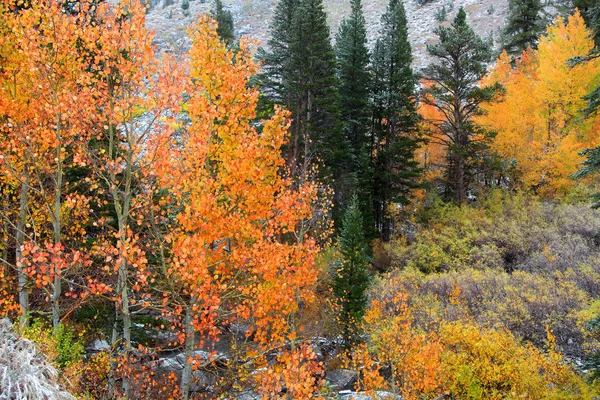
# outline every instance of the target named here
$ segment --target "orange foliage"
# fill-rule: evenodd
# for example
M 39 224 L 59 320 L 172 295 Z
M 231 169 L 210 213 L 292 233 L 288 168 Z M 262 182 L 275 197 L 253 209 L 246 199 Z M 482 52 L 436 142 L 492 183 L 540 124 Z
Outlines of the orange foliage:
M 313 240 L 296 234 L 298 223 L 312 214 L 311 200 L 316 196 L 314 187 L 306 184 L 295 190 L 290 182 L 279 174 L 285 163 L 279 151 L 286 139 L 289 124 L 288 113 L 278 109 L 271 119 L 263 121 L 260 134 L 252 124 L 258 99 L 258 92 L 246 83 L 259 68 L 252 60 L 249 44 L 243 40 L 235 53 L 220 42 L 213 22 L 203 18 L 190 31 L 193 43 L 190 55 L 189 101 L 184 105 L 191 119 L 191 125 L 182 127 L 177 135 L 163 135 L 153 172 L 162 193 L 167 192 L 162 201 L 172 204 L 175 213 L 164 239 L 172 254 L 164 272 L 172 291 L 166 295 L 165 302 L 173 301 L 175 315 L 183 313 L 190 319 L 183 331 L 188 342 L 197 331 L 214 336 L 220 332 L 220 326 L 239 320 L 250 321 L 254 341 L 266 349 L 288 340 L 295 341 L 298 330 L 293 318 L 301 303 L 311 303 L 318 272 L 313 263 L 319 248 Z M 290 374 L 305 374 L 304 367 L 294 364 L 299 356 L 310 358 L 308 353 L 301 351 L 279 361 Z M 305 386 L 296 388 L 301 392 L 308 390 Z
M 392 369 L 393 386 L 398 388 L 406 399 L 420 399 L 423 395 L 432 396 L 440 393 L 441 360 L 442 348 L 436 335 L 419 331 L 412 324 L 412 319 L 407 300 L 407 296 L 401 293 L 397 294 L 386 300 L 374 299 L 365 316 L 366 331 L 370 336 L 370 348 L 380 362 L 390 365 Z
M 479 118 L 478 122 L 497 133 L 491 148 L 507 159 L 515 161 L 521 182 L 527 186 L 540 187 L 541 192 L 548 195 L 566 192 L 573 184 L 570 175 L 576 171 L 583 158 L 577 154 L 583 149 L 597 146 L 600 142 L 597 132 L 598 118 L 584 121 L 579 113 L 586 105 L 583 97 L 600 83 L 600 59 L 570 67 L 568 63 L 571 58 L 587 54 L 595 46 L 580 14 L 576 13 L 565 20 L 557 18 L 541 39 L 537 50 L 527 50 L 512 69 L 510 57 L 505 53 L 500 56 L 495 67 L 484 80 L 484 84 L 500 83 L 506 88 L 505 101 L 485 105 L 487 114 Z
M 421 130 L 426 133 L 427 140 L 424 145 L 418 148 L 416 152 L 416 158 L 420 163 L 424 171 L 422 175 L 423 181 L 428 182 L 442 177 L 442 173 L 446 160 L 446 156 L 447 148 L 444 136 L 438 126 L 445 121 L 445 117 L 439 109 L 433 106 L 433 100 L 428 102 L 420 101 L 418 111 L 422 118 L 421 125 Z M 420 82 L 425 88 L 430 87 L 433 83 L 426 81 Z M 430 93 L 425 95 L 431 97 Z
M 316 360 L 316 356 L 311 348 L 305 345 L 301 345 L 297 349 L 280 353 L 272 365 L 266 365 L 256 373 L 255 379 L 258 385 L 258 392 L 268 398 L 275 399 L 284 399 L 288 398 L 299 399 L 309 399 L 315 397 L 314 393 L 318 382 L 317 375 L 321 375 L 323 371 L 321 365 Z

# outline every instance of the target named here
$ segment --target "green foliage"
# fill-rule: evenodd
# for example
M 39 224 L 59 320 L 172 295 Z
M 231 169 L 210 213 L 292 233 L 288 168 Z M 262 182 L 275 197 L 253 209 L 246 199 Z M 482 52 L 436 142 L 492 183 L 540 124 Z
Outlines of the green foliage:
M 182 10 L 186 11 L 189 10 L 190 5 L 189 0 L 182 0 L 181 2 L 181 6 Z
M 504 49 L 510 54 L 514 56 L 518 56 L 529 47 L 536 48 L 538 39 L 542 32 L 544 32 L 546 24 L 542 16 L 543 10 L 543 3 L 539 0 L 509 0 L 509 13 L 507 23 L 503 31 Z
M 277 2 L 277 5 L 273 14 L 269 31 L 270 35 L 268 41 L 269 52 L 263 48 L 259 49 L 258 56 L 262 61 L 262 71 L 257 80 L 263 93 L 261 100 L 265 102 L 284 105 L 290 110 L 292 104 L 291 87 L 292 72 L 293 68 L 292 62 L 291 46 L 293 39 L 291 27 L 294 19 L 295 12 L 299 4 L 299 0 L 282 0 Z
M 595 148 L 589 149 L 584 150 L 581 154 L 587 158 L 584 161 L 580 170 L 575 174 L 573 176 L 574 179 L 580 179 L 588 176 L 600 172 L 600 146 Z M 596 209 L 600 207 L 600 193 L 596 193 L 593 197 L 594 204 L 591 206 Z
M 411 49 L 408 39 L 407 21 L 403 1 L 390 0 L 386 12 L 382 17 L 382 30 L 373 50 L 372 68 L 373 72 L 372 94 L 373 98 L 372 113 L 373 126 L 371 134 L 372 146 L 370 150 L 372 155 L 374 212 L 375 224 L 383 240 L 388 240 L 393 229 L 389 208 L 393 204 L 408 204 L 411 190 L 418 187 L 417 182 L 421 170 L 415 158 L 415 152 L 420 143 L 417 132 L 419 117 L 416 111 L 415 96 L 415 78 L 411 67 L 412 59 Z
M 598 381 L 600 378 L 600 350 L 597 350 L 588 355 L 584 364 L 584 368 L 590 372 L 588 377 L 592 381 Z M 590 320 L 586 325 L 586 329 L 594 336 L 598 337 L 600 334 L 600 315 Z
M 61 324 L 55 329 L 49 327 L 40 319 L 35 319 L 32 323 L 21 332 L 24 337 L 32 341 L 40 346 L 42 350 L 60 370 L 64 370 L 71 366 L 80 362 L 85 353 L 83 342 L 83 338 L 76 336 L 72 327 Z
M 334 191 L 334 221 L 339 222 L 342 208 L 348 199 L 344 197 L 349 191 L 342 186 L 348 169 L 351 154 L 343 133 L 343 127 L 340 117 L 338 83 L 336 72 L 336 56 L 330 41 L 330 34 L 322 0 L 284 0 L 279 2 L 272 21 L 269 43 L 270 52 L 262 51 L 258 54 L 263 60 L 263 71 L 258 80 L 263 96 L 262 100 L 268 103 L 283 105 L 292 112 L 291 138 L 283 150 L 292 175 L 296 178 L 306 179 L 310 172 L 310 166 L 319 164 L 319 176 L 321 181 L 332 184 Z M 262 109 L 269 109 L 268 105 L 263 105 Z
M 435 14 L 435 18 L 438 22 L 442 22 L 446 21 L 447 17 L 447 12 L 446 7 L 445 5 L 443 5 L 437 9 Z
M 367 252 L 368 248 L 364 236 L 363 223 L 357 196 L 353 196 L 344 215 L 341 234 L 338 242 L 342 257 L 341 263 L 336 266 L 332 285 L 334 294 L 341 309 L 340 314 L 340 320 L 343 335 L 347 344 L 354 342 L 357 336 L 357 329 L 364 315 L 367 300 L 365 292 L 369 284 L 369 276 L 367 272 L 369 260 Z
M 465 203 L 469 189 L 474 178 L 478 165 L 484 157 L 490 135 L 473 121 L 474 117 L 483 113 L 479 105 L 493 100 L 500 89 L 499 85 L 480 87 L 479 82 L 486 75 L 488 64 L 492 57 L 491 46 L 480 38 L 467 24 L 465 11 L 462 7 L 450 27 L 441 26 L 434 30 L 440 42 L 427 47 L 429 54 L 437 60 L 424 69 L 424 79 L 431 85 L 424 90 L 423 102 L 432 107 L 445 116 L 445 121 L 431 121 L 436 128 L 434 140 L 446 147 L 446 158 L 444 192 L 447 198 L 452 199 L 459 204 Z
M 214 7 L 211 11 L 211 16 L 217 23 L 217 32 L 222 40 L 228 45 L 232 43 L 234 39 L 234 28 L 233 19 L 232 15 L 230 11 L 224 9 L 223 4 L 221 0 L 215 0 Z
M 336 37 L 337 70 L 339 81 L 340 105 L 341 116 L 344 123 L 344 134 L 350 148 L 351 156 L 349 161 L 348 172 L 355 183 L 349 188 L 358 194 L 366 232 L 368 236 L 373 236 L 373 224 L 371 187 L 372 175 L 370 159 L 370 150 L 369 129 L 370 123 L 369 100 L 370 90 L 369 53 L 367 47 L 367 38 L 361 0 L 353 0 L 351 4 L 352 8 L 350 16 L 342 21 Z

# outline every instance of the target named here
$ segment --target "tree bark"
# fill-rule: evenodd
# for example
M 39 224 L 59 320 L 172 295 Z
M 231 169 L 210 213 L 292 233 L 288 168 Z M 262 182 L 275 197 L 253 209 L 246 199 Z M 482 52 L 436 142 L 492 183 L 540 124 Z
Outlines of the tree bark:
M 16 233 L 15 260 L 16 260 L 18 275 L 18 282 L 19 302 L 21 313 L 19 320 L 20 320 L 20 327 L 24 328 L 28 325 L 29 303 L 29 290 L 27 286 L 27 275 L 23 270 L 21 264 L 22 256 L 22 252 L 21 248 L 24 243 L 24 231 L 26 223 L 29 180 L 29 168 L 27 164 L 27 160 L 25 160 L 23 171 L 23 178 L 21 186 L 19 212 L 19 218 L 17 222 Z
M 195 330 L 192 321 L 191 308 L 186 306 L 185 323 L 185 360 L 184 369 L 182 373 L 181 387 L 182 397 L 185 400 L 189 400 L 189 394 L 192 382 L 192 366 L 189 361 L 193 354 L 195 342 Z

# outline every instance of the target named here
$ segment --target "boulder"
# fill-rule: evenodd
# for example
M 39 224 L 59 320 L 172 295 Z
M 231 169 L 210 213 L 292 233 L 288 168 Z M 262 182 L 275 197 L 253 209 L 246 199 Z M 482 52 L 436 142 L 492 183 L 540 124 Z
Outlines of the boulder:
M 337 391 L 346 390 L 352 390 L 356 381 L 359 375 L 354 371 L 343 369 L 338 369 L 328 372 L 324 378 L 329 382 L 333 389 Z
M 108 350 L 110 347 L 109 343 L 105 340 L 94 340 L 93 342 L 88 345 L 85 349 L 89 352 L 93 352 L 94 353 Z
M 192 372 L 193 379 L 191 389 L 192 392 L 206 392 L 211 390 L 216 384 L 218 379 L 216 375 L 210 372 L 201 370 L 196 370 Z

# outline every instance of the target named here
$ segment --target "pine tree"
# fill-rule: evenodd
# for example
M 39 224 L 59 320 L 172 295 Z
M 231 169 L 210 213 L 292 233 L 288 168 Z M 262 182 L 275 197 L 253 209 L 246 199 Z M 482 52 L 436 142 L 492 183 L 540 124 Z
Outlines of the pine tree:
M 294 18 L 295 12 L 298 7 L 300 0 L 279 0 L 272 19 L 270 29 L 270 36 L 267 44 L 268 50 L 260 48 L 258 52 L 258 56 L 262 61 L 262 71 L 257 78 L 262 94 L 261 101 L 269 103 L 283 105 L 286 109 L 291 110 L 293 104 L 292 99 L 291 81 L 292 77 L 292 55 L 291 51 L 292 39 L 292 25 Z M 262 103 L 261 108 L 270 108 Z
M 538 39 L 540 35 L 544 30 L 546 25 L 542 16 L 543 8 L 541 0 L 509 0 L 509 13 L 506 26 L 503 31 L 504 48 L 510 55 L 517 56 L 529 47 L 536 48 Z
M 292 156 L 288 160 L 292 165 L 292 170 L 303 171 L 312 163 L 321 163 L 322 176 L 340 177 L 346 168 L 347 149 L 343 134 L 339 111 L 339 94 L 337 90 L 336 63 L 335 54 L 331 44 L 329 30 L 322 0 L 302 0 L 295 13 L 292 26 L 291 61 L 293 68 L 291 81 L 293 100 L 291 108 L 293 114 L 292 139 L 301 146 L 294 146 Z
M 482 114 L 480 104 L 493 100 L 500 89 L 499 85 L 479 87 L 478 82 L 487 74 L 487 64 L 491 59 L 492 53 L 489 44 L 485 43 L 467 24 L 465 11 L 462 6 L 451 27 L 440 26 L 435 31 L 439 39 L 438 44 L 428 46 L 428 53 L 437 59 L 439 63 L 433 63 L 424 69 L 424 79 L 432 85 L 424 91 L 423 101 L 436 109 L 445 117 L 445 121 L 431 121 L 438 129 L 436 139 L 447 148 L 447 162 L 445 174 L 445 194 L 459 205 L 465 203 L 469 187 L 475 171 L 475 163 L 481 161 L 489 134 L 473 122 L 473 117 Z
M 367 37 L 361 0 L 351 0 L 352 10 L 350 16 L 342 21 L 336 37 L 336 50 L 338 69 L 341 117 L 344 122 L 344 134 L 351 151 L 351 158 L 349 168 L 350 174 L 359 197 L 361 212 L 365 220 L 365 229 L 373 231 L 371 185 L 371 176 L 369 156 L 369 135 L 370 118 L 369 105 L 370 87 L 369 54 L 367 47 Z
M 324 182 L 333 184 L 334 194 L 334 221 L 339 221 L 339 209 L 344 202 L 346 190 L 342 179 L 347 171 L 350 153 L 343 134 L 343 128 L 340 117 L 338 85 L 335 54 L 330 41 L 329 30 L 322 0 L 281 0 L 275 13 L 269 43 L 270 51 L 261 54 L 264 59 L 264 69 L 259 81 L 264 99 L 273 104 L 282 104 L 292 112 L 291 139 L 283 151 L 292 176 L 301 181 L 307 178 L 314 165 L 319 165 L 319 178 Z
M 352 196 L 343 218 L 341 234 L 338 242 L 342 256 L 341 264 L 337 266 L 333 282 L 333 290 L 341 309 L 339 317 L 343 335 L 347 345 L 356 340 L 357 329 L 364 314 L 367 300 L 365 293 L 369 283 L 369 277 L 367 270 L 369 262 L 368 249 L 364 234 L 362 217 L 359 206 L 358 196 Z
M 374 221 L 382 239 L 388 240 L 392 231 L 392 221 L 388 211 L 390 203 L 406 204 L 411 190 L 417 187 L 417 179 L 421 171 L 413 155 L 420 142 L 417 136 L 417 125 L 419 121 L 415 101 L 415 78 L 411 67 L 412 57 L 408 36 L 407 22 L 403 3 L 398 0 L 391 0 L 382 19 L 383 30 L 374 48 L 372 66 L 373 71 L 372 94 L 373 98 L 371 144 L 371 159 L 373 171 Z
M 600 57 L 600 4 L 594 4 L 591 0 L 588 5 L 585 0 L 581 0 L 578 2 L 580 7 L 585 6 L 583 16 L 594 35 L 596 46 L 588 55 L 577 62 L 588 62 L 593 59 Z M 586 158 L 581 169 L 573 176 L 576 180 L 593 174 L 597 174 L 600 170 L 600 147 L 585 149 L 582 153 Z M 588 118 L 596 115 L 600 109 L 600 86 L 599 86 L 585 97 L 588 102 L 587 108 L 583 112 L 584 116 Z M 600 208 L 600 193 L 596 193 L 593 197 L 594 204 L 593 205 L 594 208 Z
M 223 4 L 221 0 L 215 0 L 214 7 L 211 11 L 211 16 L 217 23 L 217 32 L 220 38 L 229 46 L 234 40 L 234 30 L 233 19 L 232 15 L 230 11 L 224 9 Z

